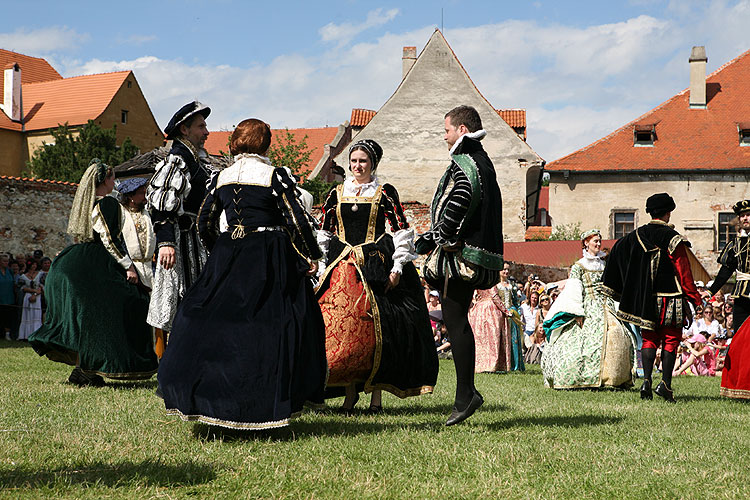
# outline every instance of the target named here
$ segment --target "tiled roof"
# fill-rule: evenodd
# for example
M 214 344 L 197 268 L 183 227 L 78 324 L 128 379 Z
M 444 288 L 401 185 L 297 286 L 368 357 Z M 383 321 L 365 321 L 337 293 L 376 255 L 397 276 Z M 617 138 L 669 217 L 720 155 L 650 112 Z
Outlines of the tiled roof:
M 13 64 L 18 63 L 21 69 L 21 80 L 23 84 L 53 80 L 59 80 L 63 78 L 46 60 L 2 49 L 0 49 L 0 67 L 4 69 Z M 0 78 L 0 99 L 2 98 L 4 90 L 4 83 L 3 78 Z M 25 100 L 25 93 L 23 96 Z
M 522 109 L 510 109 L 508 110 L 496 110 L 497 114 L 513 128 L 526 128 L 526 110 Z M 367 125 L 375 115 L 376 111 L 358 108 L 353 108 L 351 114 L 350 123 L 352 127 L 363 127 Z
M 41 130 L 56 127 L 60 124 L 80 125 L 101 115 L 112 100 L 124 81 L 131 74 L 130 70 L 111 73 L 88 75 L 36 83 L 24 84 L 22 88 L 23 96 L 23 111 L 26 130 Z
M 526 229 L 525 238 L 523 238 L 527 241 L 540 240 L 548 240 L 552 230 L 552 226 L 530 226 Z
M 738 169 L 750 169 L 750 147 L 739 146 L 738 125 L 750 121 L 750 52 L 749 50 L 708 76 L 706 80 L 707 109 L 690 109 L 689 104 L 689 89 L 684 90 L 654 109 L 603 138 L 567 156 L 549 163 L 544 169 L 548 171 L 655 171 Z M 652 147 L 634 147 L 634 128 L 655 125 L 656 139 Z
M 27 183 L 50 184 L 72 186 L 77 186 L 77 183 L 45 179 L 37 178 L 31 178 L 0 175 L 0 180 L 5 181 L 18 181 Z
M 298 143 L 307 135 L 306 143 L 311 154 L 309 162 L 300 170 L 299 174 L 309 173 L 317 164 L 323 156 L 325 152 L 324 146 L 331 143 L 335 137 L 338 131 L 338 127 L 322 127 L 322 128 L 288 129 L 291 134 L 293 134 Z M 218 155 L 222 152 L 228 152 L 229 148 L 228 144 L 232 131 L 218 131 L 211 132 L 204 146 L 207 152 L 212 155 Z M 274 146 L 287 129 L 273 129 L 271 146 Z
M 504 242 L 504 257 L 506 261 L 523 264 L 529 264 L 547 267 L 566 268 L 570 266 L 582 257 L 582 246 L 579 240 L 558 240 L 555 241 Z M 617 240 L 602 240 L 602 248 L 611 248 Z
M 513 128 L 526 128 L 526 109 L 510 109 L 502 110 L 498 109 L 497 112 L 504 120 L 510 126 Z
M 350 125 L 353 127 L 362 127 L 366 126 L 369 122 L 375 115 L 377 111 L 364 109 L 356 108 L 352 109 L 350 121 Z

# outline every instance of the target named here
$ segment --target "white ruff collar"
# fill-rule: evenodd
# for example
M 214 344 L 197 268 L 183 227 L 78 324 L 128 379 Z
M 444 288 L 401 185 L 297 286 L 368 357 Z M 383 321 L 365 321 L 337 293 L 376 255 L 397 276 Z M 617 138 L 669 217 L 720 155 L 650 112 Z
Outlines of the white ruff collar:
M 372 180 L 368 183 L 358 184 L 353 177 L 347 178 L 344 183 L 343 191 L 345 196 L 370 196 L 374 195 L 376 189 L 380 184 L 377 176 L 372 174 Z
M 470 132 L 459 137 L 450 150 L 450 154 L 453 154 L 458 147 L 462 141 L 464 137 L 468 137 L 473 139 L 482 140 L 487 134 L 486 130 L 481 129 L 474 132 Z
M 577 262 L 585 269 L 591 271 L 603 271 L 605 266 L 603 258 L 606 254 L 600 251 L 597 255 L 590 254 L 587 250 L 583 249 L 583 257 Z

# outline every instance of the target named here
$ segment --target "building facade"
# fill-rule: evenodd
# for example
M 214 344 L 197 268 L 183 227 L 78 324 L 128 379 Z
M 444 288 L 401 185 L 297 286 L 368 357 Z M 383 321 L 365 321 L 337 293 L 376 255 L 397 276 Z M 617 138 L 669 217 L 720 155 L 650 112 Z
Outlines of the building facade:
M 750 50 L 705 77 L 706 56 L 704 47 L 694 47 L 689 60 L 690 86 L 654 109 L 596 142 L 546 166 L 545 171 L 550 174 L 549 212 L 555 224 L 580 224 L 582 229 L 598 227 L 605 237 L 616 239 L 651 219 L 645 211 L 645 200 L 656 192 L 668 192 L 675 200 L 677 205 L 671 220 L 677 230 L 689 239 L 700 262 L 712 274 L 718 270 L 717 255 L 736 231 L 736 221 L 730 206 L 738 200 L 750 198 L 750 134 Z

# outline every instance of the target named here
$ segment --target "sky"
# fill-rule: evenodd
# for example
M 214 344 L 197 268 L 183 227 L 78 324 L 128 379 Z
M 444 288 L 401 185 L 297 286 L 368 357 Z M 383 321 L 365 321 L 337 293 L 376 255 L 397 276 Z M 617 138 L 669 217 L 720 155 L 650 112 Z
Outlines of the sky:
M 750 0 L 685 0 L 507 1 L 503 0 L 311 1 L 182 1 L 164 0 L 111 2 L 26 0 L 4 3 L 5 19 L 18 20 L 0 27 L 0 48 L 47 59 L 64 77 L 132 69 L 162 130 L 174 112 L 186 103 L 196 99 L 212 107 L 208 130 L 228 130 L 247 117 L 259 117 L 275 128 L 335 127 L 349 119 L 352 108 L 379 109 L 400 84 L 402 46 L 416 46 L 418 54 L 438 27 L 484 97 L 497 109 L 524 108 L 527 112 L 527 141 L 548 163 L 573 152 L 608 134 L 689 87 L 688 59 L 693 45 L 705 45 L 708 58 L 708 74 L 750 49 Z

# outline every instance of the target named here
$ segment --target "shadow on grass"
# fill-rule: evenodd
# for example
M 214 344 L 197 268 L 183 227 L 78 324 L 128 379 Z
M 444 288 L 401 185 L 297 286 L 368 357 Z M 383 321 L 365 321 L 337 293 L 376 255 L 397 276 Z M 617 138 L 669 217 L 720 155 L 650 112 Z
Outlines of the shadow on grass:
M 731 399 L 718 395 L 705 396 L 699 395 L 691 395 L 687 394 L 682 396 L 679 392 L 675 392 L 675 398 L 678 402 L 682 402 L 703 401 L 701 402 L 710 401 L 726 401 Z M 738 401 L 743 401 L 741 400 L 735 400 Z
M 26 341 L 12 340 L 0 340 L 0 349 L 12 349 L 31 348 L 30 344 Z
M 136 463 L 132 462 L 108 463 L 98 462 L 76 465 L 70 467 L 53 469 L 21 467 L 10 470 L 0 471 L 0 490 L 10 488 L 19 488 L 23 489 L 45 487 L 53 487 L 58 485 L 81 486 L 100 486 L 113 487 L 137 484 L 163 487 L 193 485 L 206 483 L 216 479 L 216 471 L 212 465 L 190 462 L 177 465 L 168 465 L 155 461 L 147 460 Z
M 486 425 L 492 430 L 505 430 L 511 428 L 516 428 L 537 426 L 550 427 L 562 427 L 573 428 L 593 426 L 618 424 L 625 418 L 617 416 L 607 416 L 590 414 L 588 415 L 553 416 L 517 418 L 495 422 Z

